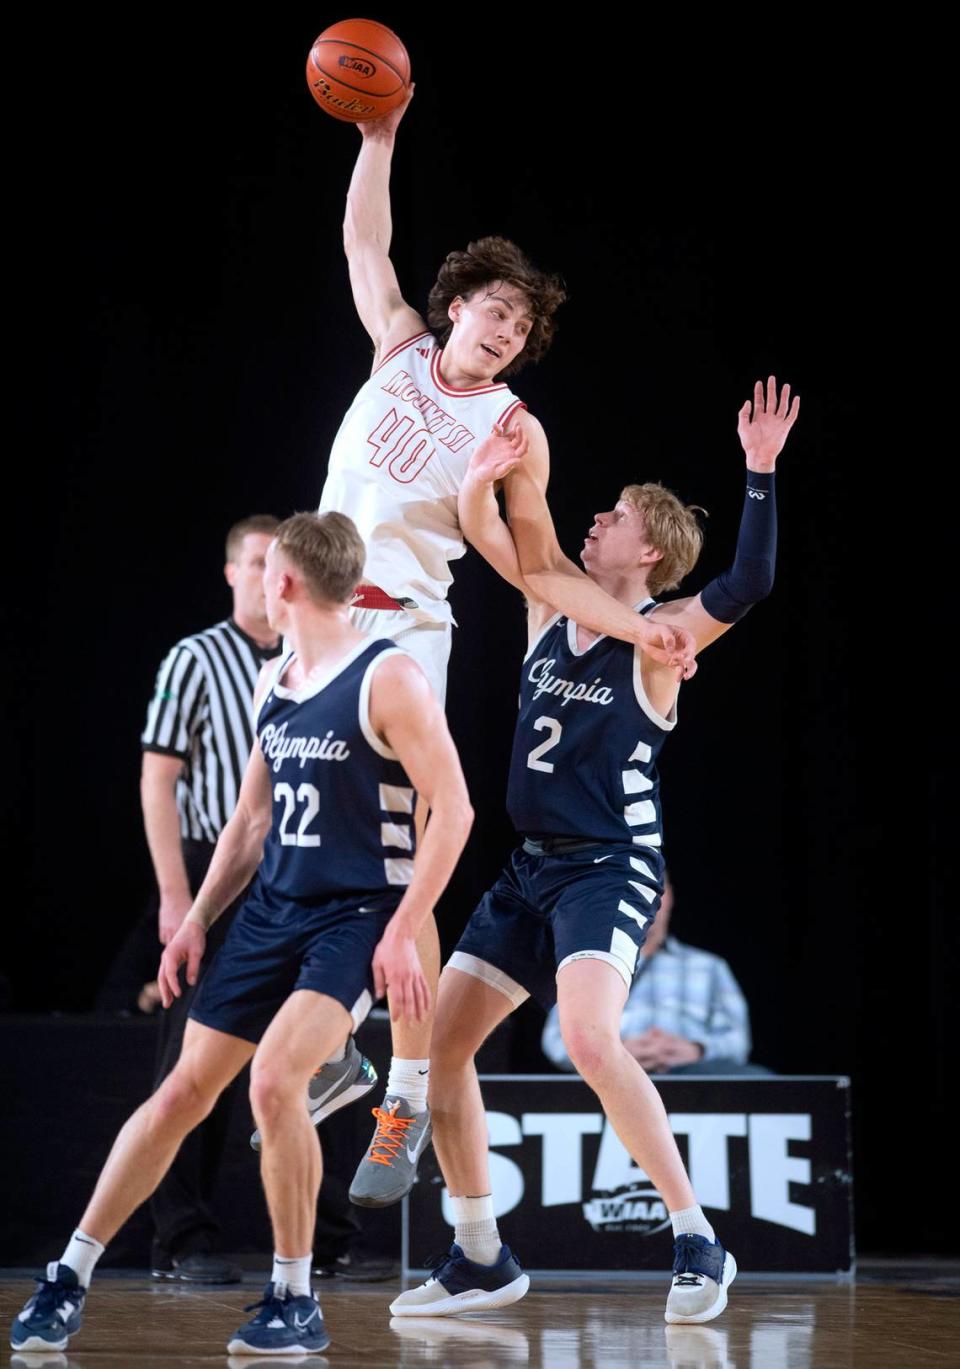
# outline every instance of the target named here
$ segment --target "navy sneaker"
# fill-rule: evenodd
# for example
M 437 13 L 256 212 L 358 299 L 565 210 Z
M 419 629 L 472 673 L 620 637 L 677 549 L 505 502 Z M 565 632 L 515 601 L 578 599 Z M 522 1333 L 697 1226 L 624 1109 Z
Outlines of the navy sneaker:
M 719 1241 L 710 1241 L 701 1235 L 683 1234 L 674 1239 L 674 1253 L 673 1278 L 665 1312 L 665 1321 L 672 1324 L 691 1324 L 707 1322 L 719 1315 L 727 1305 L 727 1289 L 737 1274 L 737 1265 L 732 1255 L 723 1248 Z
M 248 1323 L 240 1328 L 227 1345 L 228 1354 L 257 1354 L 296 1355 L 324 1350 L 331 1342 L 325 1328 L 320 1307 L 315 1295 L 292 1296 L 287 1290 L 282 1298 L 276 1294 L 274 1283 L 267 1284 L 262 1301 L 247 1307 L 245 1311 L 256 1311 L 257 1315 Z
M 491 1310 L 511 1304 L 524 1296 L 529 1287 L 529 1279 L 507 1246 L 502 1246 L 497 1261 L 491 1265 L 478 1264 L 466 1258 L 460 1246 L 454 1243 L 449 1254 L 440 1261 L 431 1277 L 423 1284 L 400 1295 L 390 1306 L 392 1316 L 448 1316 L 471 1312 Z
M 37 1291 L 28 1301 L 12 1325 L 11 1345 L 14 1350 L 27 1351 L 62 1350 L 66 1348 L 69 1337 L 80 1329 L 86 1290 L 80 1286 L 76 1273 L 66 1265 L 52 1262 L 47 1265 L 47 1276 L 38 1280 Z

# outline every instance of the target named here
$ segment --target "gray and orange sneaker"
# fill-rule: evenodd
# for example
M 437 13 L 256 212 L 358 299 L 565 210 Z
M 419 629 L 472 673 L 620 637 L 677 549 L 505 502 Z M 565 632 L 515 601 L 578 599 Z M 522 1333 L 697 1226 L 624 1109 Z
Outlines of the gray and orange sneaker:
M 429 1107 L 415 1114 L 402 1097 L 386 1097 L 382 1108 L 371 1109 L 377 1123 L 372 1141 L 358 1167 L 349 1191 L 350 1201 L 362 1207 L 379 1208 L 391 1205 L 401 1200 L 413 1187 L 420 1158 L 430 1140 L 432 1129 Z

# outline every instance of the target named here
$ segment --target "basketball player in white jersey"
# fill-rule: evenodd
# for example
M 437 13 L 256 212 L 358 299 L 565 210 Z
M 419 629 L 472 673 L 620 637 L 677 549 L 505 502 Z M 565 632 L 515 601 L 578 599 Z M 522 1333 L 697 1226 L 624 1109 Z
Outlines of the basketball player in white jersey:
M 404 301 L 390 257 L 391 223 L 389 179 L 395 134 L 406 104 L 385 118 L 359 124 L 362 142 L 348 194 L 343 236 L 357 311 L 374 344 L 373 371 L 347 413 L 333 444 L 320 509 L 341 511 L 353 518 L 368 549 L 363 581 L 354 602 L 354 622 L 363 630 L 392 637 L 420 663 L 440 700 L 444 701 L 452 622 L 446 595 L 452 577 L 449 564 L 467 550 L 456 509 L 458 494 L 473 453 L 481 446 L 525 459 L 505 483 L 507 509 L 525 577 L 533 593 L 591 629 L 635 643 L 662 662 L 692 669 L 692 640 L 687 632 L 641 620 L 593 583 L 560 551 L 545 498 L 549 461 L 544 429 L 503 381 L 529 360 L 538 360 L 551 344 L 555 313 L 565 296 L 559 279 L 537 270 L 514 244 L 498 237 L 484 238 L 448 255 L 428 299 L 427 319 Z M 398 1200 L 410 1189 L 430 1128 L 426 1100 L 431 1022 L 394 1024 L 394 1055 L 375 1135 L 351 1189 L 351 1198 L 362 1206 L 383 1206 Z M 435 987 L 439 971 L 439 945 L 433 921 L 418 947 L 428 981 Z M 503 573 L 500 541 L 477 536 L 473 544 Z

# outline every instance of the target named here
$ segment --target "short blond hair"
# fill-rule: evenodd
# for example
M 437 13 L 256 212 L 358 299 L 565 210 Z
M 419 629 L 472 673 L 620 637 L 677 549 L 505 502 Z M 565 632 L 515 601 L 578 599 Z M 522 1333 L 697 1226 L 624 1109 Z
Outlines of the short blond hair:
M 703 533 L 695 514 L 705 512 L 697 506 L 687 506 L 670 490 L 656 482 L 626 486 L 619 497 L 642 514 L 647 538 L 654 548 L 662 553 L 661 559 L 650 568 L 647 579 L 649 593 L 655 598 L 664 591 L 676 588 L 695 565 L 702 549 Z
M 319 514 L 304 512 L 298 513 L 287 519 L 277 528 L 274 541 L 277 548 L 300 571 L 312 600 L 325 602 L 344 603 L 350 600 L 362 576 L 365 559 L 365 547 L 353 521 L 339 512 L 332 511 Z

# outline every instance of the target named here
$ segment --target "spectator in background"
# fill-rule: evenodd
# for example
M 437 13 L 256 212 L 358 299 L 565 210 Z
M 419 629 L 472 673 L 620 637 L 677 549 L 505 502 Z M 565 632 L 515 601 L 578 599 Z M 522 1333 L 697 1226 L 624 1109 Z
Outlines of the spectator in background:
M 682 943 L 667 933 L 674 900 L 672 885 L 667 877 L 662 903 L 640 952 L 636 974 L 623 1012 L 620 1031 L 624 1045 L 648 1073 L 744 1075 L 770 1074 L 764 1067 L 747 1063 L 751 1048 L 749 1013 L 745 998 L 726 961 L 713 954 Z M 573 1072 L 574 1066 L 566 1052 L 561 1035 L 557 1006 L 549 1013 L 542 1036 L 542 1052 L 559 1068 Z

